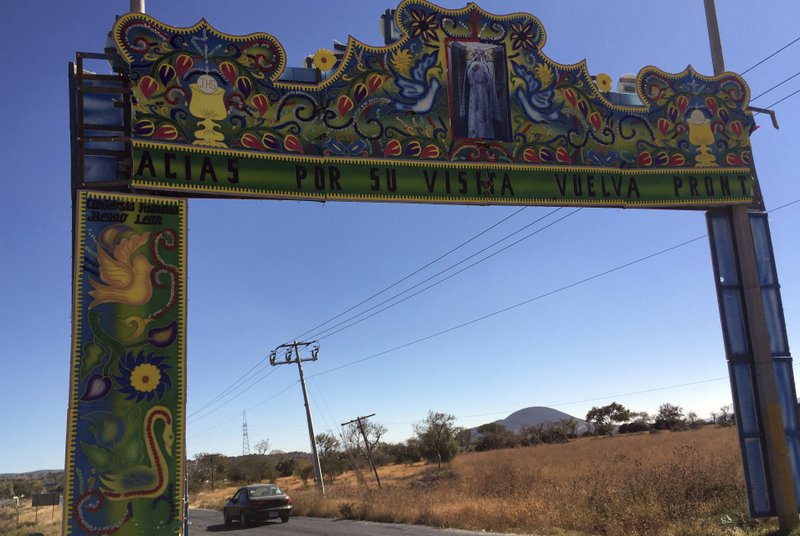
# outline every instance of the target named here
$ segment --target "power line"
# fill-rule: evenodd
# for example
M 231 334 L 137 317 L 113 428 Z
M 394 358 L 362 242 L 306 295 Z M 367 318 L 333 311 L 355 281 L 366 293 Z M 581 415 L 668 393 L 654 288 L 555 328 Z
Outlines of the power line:
M 332 332 L 317 337 L 321 339 L 331 336 L 356 325 L 404 302 L 460 274 L 510 248 L 529 238 L 534 235 L 539 233 L 582 210 L 578 208 L 566 215 L 540 228 L 510 244 L 443 278 L 383 308 L 378 310 L 371 314 L 342 327 Z M 352 319 L 356 318 L 397 297 L 423 284 L 481 253 L 508 238 L 508 236 L 456 264 L 406 290 L 399 294 L 351 318 Z M 546 217 L 560 209 L 556 210 L 545 216 Z M 544 217 L 535 222 L 541 221 Z M 516 234 L 519 230 L 512 234 Z
M 500 220 L 494 224 L 455 247 L 395 282 L 346 310 L 310 329 L 298 336 L 293 338 L 293 340 L 299 340 L 306 336 L 310 333 L 350 312 L 401 283 L 405 281 L 461 248 L 523 211 L 528 207 L 523 207 Z
M 197 416 L 192 420 L 195 422 L 208 416 L 225 406 L 245 393 L 250 389 L 271 375 L 275 370 L 270 368 L 264 375 L 257 379 L 245 388 L 243 383 L 240 387 L 242 390 L 233 396 L 233 392 L 228 394 L 232 395 L 228 400 L 222 401 L 215 407 L 201 415 Z M 248 381 L 253 379 L 255 377 L 251 377 Z M 197 413 L 196 411 L 193 415 Z
M 755 97 L 751 98 L 750 101 L 751 103 L 761 97 L 784 84 L 789 81 L 800 75 L 800 72 L 798 72 L 788 78 L 766 90 Z
M 307 331 L 292 340 L 299 340 L 309 333 L 323 326 L 344 315 L 415 275 L 458 250 L 523 211 L 529 207 L 522 207 L 505 217 L 433 260 L 390 285 L 367 298 L 350 308 Z M 258 362 L 235 381 L 212 399 L 196 410 L 186 418 L 191 418 L 210 406 L 230 392 L 242 387 L 243 381 L 257 368 L 261 365 L 261 359 Z
M 326 374 L 400 350 L 462 328 L 544 298 L 631 266 L 705 238 L 708 235 L 702 235 L 635 260 L 610 269 L 521 302 L 477 318 L 418 339 L 336 367 L 308 376 L 308 380 Z M 454 276 L 516 244 L 572 215 L 581 209 L 576 210 L 538 230 L 526 236 L 483 259 L 479 260 L 442 280 L 431 285 L 385 308 L 392 307 Z M 800 202 L 799 198 L 768 211 L 769 214 L 796 204 Z M 231 400 L 223 403 L 212 412 L 227 404 Z M 352 324 L 354 325 L 366 319 L 366 317 Z M 325 335 L 330 336 L 339 331 Z M 246 392 L 242 391 L 237 397 Z M 373 314 L 380 314 L 380 310 Z M 351 326 L 344 326 L 343 330 Z M 253 388 L 252 384 L 247 389 Z M 210 412 L 200 418 L 207 416 Z
M 271 396 L 258 403 L 251 407 L 246 409 L 247 410 L 251 411 L 276 398 L 280 395 L 293 388 L 300 380 L 297 380 L 290 385 L 279 391 L 275 393 Z M 194 436 L 203 435 L 215 430 L 228 423 L 238 418 L 238 414 L 224 421 L 223 421 L 216 425 L 201 432 L 196 433 L 192 435 Z
M 799 93 L 800 93 L 800 88 L 792 93 L 777 101 L 768 106 L 767 105 L 767 109 L 771 109 L 772 108 L 778 104 Z
M 199 413 L 209 406 L 211 405 L 237 386 L 241 381 L 248 377 L 250 373 L 261 365 L 261 360 L 256 364 L 225 389 L 205 404 L 186 417 L 190 418 Z
M 707 237 L 707 235 L 702 235 L 637 259 L 572 283 L 504 308 L 423 337 L 407 343 L 341 365 L 315 374 L 311 378 L 323 375 L 391 353 L 454 331 L 509 311 L 591 281 L 674 250 Z
M 581 209 L 577 209 L 565 216 L 539 229 L 456 272 L 416 292 L 369 315 L 336 330 L 336 328 L 372 311 L 445 273 L 501 243 L 511 237 L 543 220 L 562 209 L 557 208 L 499 240 L 414 285 L 339 323 L 334 325 L 319 333 L 315 338 L 322 339 L 338 333 L 404 302 L 413 297 L 441 283 L 504 251 L 530 237 L 565 219 Z
M 741 73 L 739 74 L 743 75 L 762 64 L 784 50 L 795 43 L 800 41 L 800 36 L 789 43 L 773 53 L 763 59 Z
M 459 329 L 555 294 L 653 258 L 703 239 L 708 235 L 702 235 L 615 267 L 529 299 L 424 337 L 415 340 L 339 366 L 308 376 L 308 380 L 373 359 Z M 605 396 L 575 401 L 551 404 L 547 406 L 555 407 L 628 396 L 723 380 L 728 378 L 721 377 L 632 392 Z M 251 410 L 264 404 L 292 388 L 294 383 L 252 407 Z M 795 199 L 766 212 L 770 214 L 799 203 L 800 199 Z M 202 435 L 214 430 L 236 418 L 235 416 L 213 427 L 194 435 Z M 480 414 L 460 417 L 465 418 L 484 415 Z M 494 412 L 485 415 L 500 414 Z M 796 368 L 800 363 L 795 363 Z

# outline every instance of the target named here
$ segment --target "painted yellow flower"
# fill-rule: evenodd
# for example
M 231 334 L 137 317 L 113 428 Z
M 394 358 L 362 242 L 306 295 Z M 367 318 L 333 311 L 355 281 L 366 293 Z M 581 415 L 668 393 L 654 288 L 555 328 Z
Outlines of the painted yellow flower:
M 402 72 L 407 72 L 411 67 L 413 63 L 413 59 L 409 50 L 405 49 L 401 49 L 401 50 L 394 52 L 391 57 L 391 63 L 395 70 Z
M 151 392 L 157 388 L 161 379 L 161 373 L 155 365 L 148 363 L 144 363 L 135 367 L 131 373 L 130 380 L 130 385 L 136 390 L 143 393 Z
M 129 351 L 119 362 L 119 376 L 113 377 L 120 387 L 119 391 L 126 396 L 126 400 L 134 400 L 138 402 L 144 400 L 161 399 L 167 390 L 173 386 L 169 374 L 170 365 L 166 363 L 168 357 L 164 355 L 157 355 L 153 352 L 146 354 L 142 350 L 136 355 Z
M 612 82 L 611 77 L 607 74 L 601 73 L 596 76 L 595 81 L 599 89 L 603 92 L 607 92 L 611 90 Z
M 320 49 L 313 55 L 313 61 L 316 68 L 322 71 L 327 71 L 332 69 L 336 61 L 334 54 L 330 50 L 324 49 Z

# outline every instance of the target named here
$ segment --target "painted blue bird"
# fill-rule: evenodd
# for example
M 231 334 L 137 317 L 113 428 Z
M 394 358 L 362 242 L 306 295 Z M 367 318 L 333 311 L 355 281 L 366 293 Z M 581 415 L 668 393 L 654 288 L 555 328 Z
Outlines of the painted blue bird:
M 555 79 L 546 87 L 542 88 L 542 83 L 529 71 L 522 64 L 512 63 L 515 74 L 525 82 L 526 89 L 518 88 L 515 95 L 528 119 L 534 122 L 539 123 L 557 119 L 563 103 L 554 102 L 554 93 Z
M 407 78 L 392 70 L 395 76 L 394 81 L 396 85 L 400 90 L 394 104 L 397 111 L 410 111 L 420 114 L 425 114 L 431 111 L 441 86 L 439 79 L 433 78 L 429 83 L 427 74 L 436 63 L 438 54 L 434 52 L 421 58 L 410 71 L 411 79 Z

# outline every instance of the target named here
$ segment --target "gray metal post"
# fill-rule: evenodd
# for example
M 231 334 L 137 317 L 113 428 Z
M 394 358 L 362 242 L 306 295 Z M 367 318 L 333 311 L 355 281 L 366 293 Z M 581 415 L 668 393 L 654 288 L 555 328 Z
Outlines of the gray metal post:
M 145 0 L 130 0 L 130 13 L 145 13 Z
M 746 328 L 752 349 L 754 374 L 761 425 L 765 433 L 765 454 L 768 468 L 769 482 L 781 533 L 786 534 L 799 525 L 797 503 L 787 442 L 784 430 L 765 313 L 764 304 L 758 275 L 752 229 L 747 206 L 736 205 L 729 208 L 731 223 L 736 244 L 735 249 L 742 283 L 745 314 L 747 318 Z M 714 74 L 719 75 L 725 71 L 714 0 L 704 0 L 705 9 Z
M 312 459 L 318 490 L 323 496 L 325 492 L 320 462 L 317 449 L 313 424 L 302 367 L 297 343 L 294 343 L 294 348 L 296 360 L 299 372 L 306 413 L 312 452 Z

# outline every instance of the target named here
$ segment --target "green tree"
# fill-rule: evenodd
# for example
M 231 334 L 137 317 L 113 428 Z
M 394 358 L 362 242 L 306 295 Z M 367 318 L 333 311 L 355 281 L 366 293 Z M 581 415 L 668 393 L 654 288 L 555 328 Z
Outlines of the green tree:
M 296 467 L 295 471 L 295 475 L 303 481 L 303 484 L 306 488 L 308 485 L 308 481 L 313 478 L 314 473 L 314 469 L 311 463 L 303 461 Z
M 669 403 L 665 403 L 660 406 L 655 419 L 655 427 L 660 430 L 667 429 L 673 431 L 678 429 L 685 428 L 683 408 Z
M 257 453 L 262 455 L 266 455 L 269 450 L 270 444 L 268 439 L 264 439 L 257 442 L 254 447 Z
M 421 453 L 429 463 L 437 463 L 440 469 L 442 463 L 452 460 L 458 452 L 459 445 L 455 438 L 456 429 L 454 425 L 455 417 L 451 414 L 429 411 L 426 419 L 416 424 L 414 428 L 419 444 Z
M 598 435 L 613 435 L 615 425 L 627 422 L 631 417 L 631 411 L 619 403 L 613 402 L 603 407 L 592 407 L 586 415 L 586 421 L 594 424 L 594 432 Z
M 226 477 L 227 457 L 219 453 L 199 453 L 194 456 L 189 469 L 189 485 L 199 488 L 209 485 L 213 489 L 216 483 L 221 481 Z
M 321 469 L 325 482 L 332 484 L 341 473 L 345 471 L 346 463 L 344 454 L 341 450 L 339 440 L 331 434 L 327 433 L 319 433 L 316 437 L 317 448 Z
M 276 469 L 266 456 L 255 454 L 229 459 L 227 474 L 228 479 L 234 482 L 244 483 L 245 482 L 254 482 L 268 480 L 274 480 L 276 476 Z
M 480 435 L 475 443 L 475 451 L 484 451 L 516 447 L 519 443 L 520 439 L 515 433 L 499 423 L 491 423 L 482 425 L 477 428 L 477 433 Z

